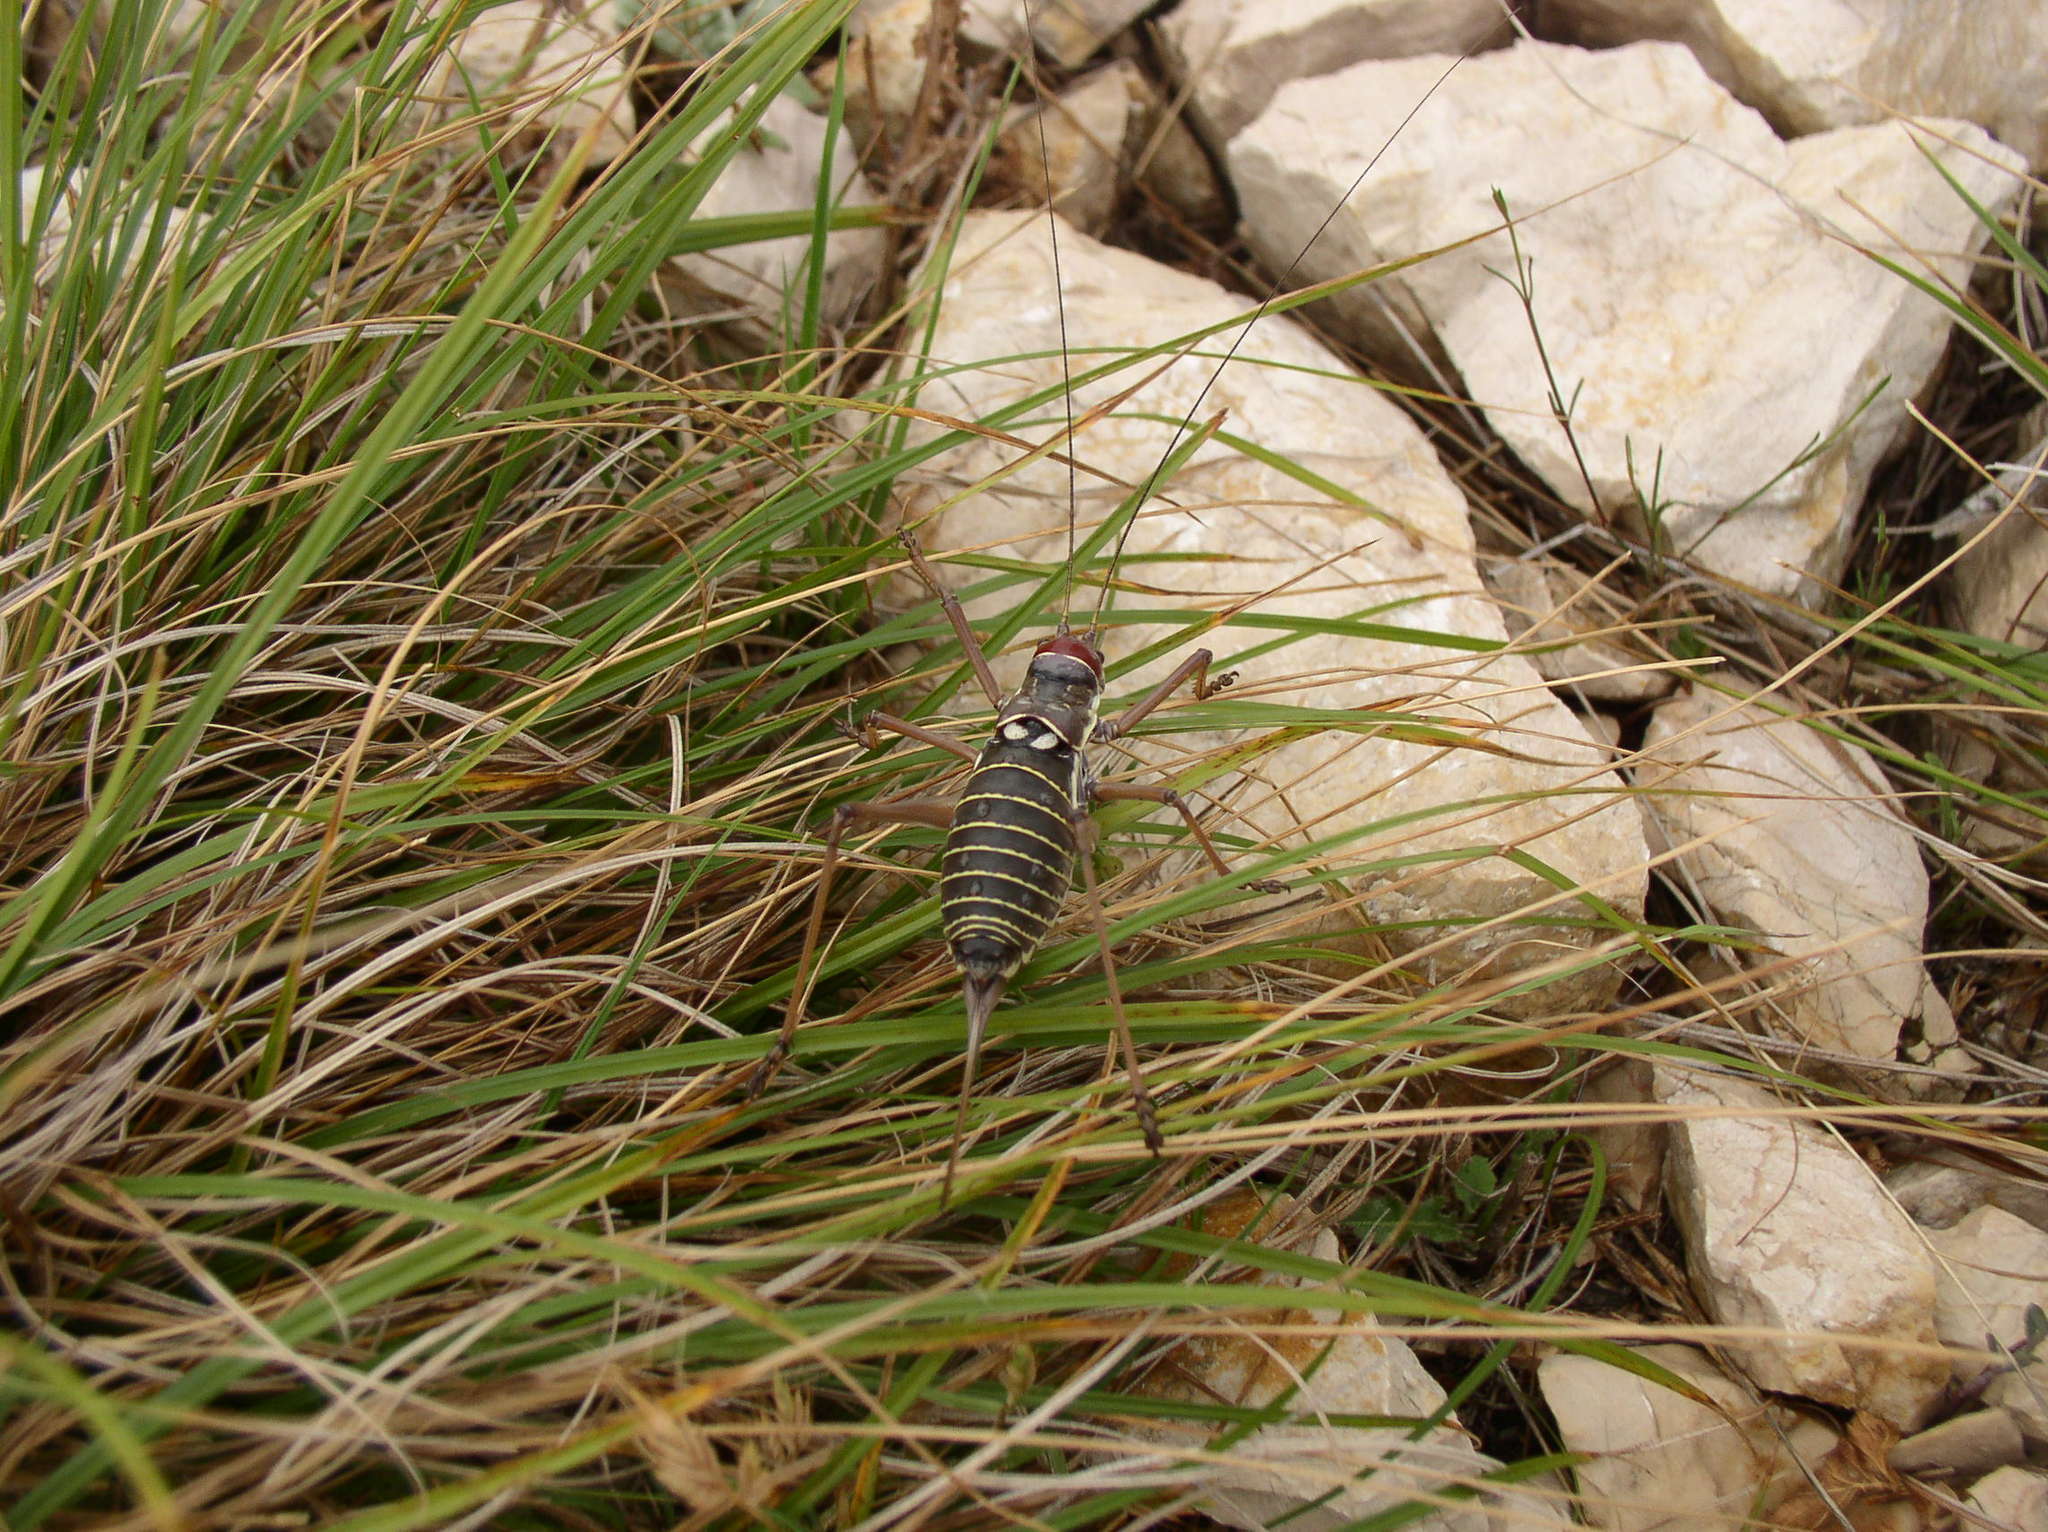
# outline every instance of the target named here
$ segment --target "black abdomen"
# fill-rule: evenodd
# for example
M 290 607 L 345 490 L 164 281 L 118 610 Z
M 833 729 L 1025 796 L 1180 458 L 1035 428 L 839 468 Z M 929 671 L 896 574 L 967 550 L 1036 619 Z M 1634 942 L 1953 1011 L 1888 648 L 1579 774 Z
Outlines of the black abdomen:
M 1008 978 L 1039 945 L 1059 911 L 1072 878 L 1077 840 L 1072 812 L 1075 754 L 1063 744 L 1047 750 L 1001 740 L 986 746 L 966 782 L 942 856 L 940 902 L 942 927 L 957 964 L 970 975 Z

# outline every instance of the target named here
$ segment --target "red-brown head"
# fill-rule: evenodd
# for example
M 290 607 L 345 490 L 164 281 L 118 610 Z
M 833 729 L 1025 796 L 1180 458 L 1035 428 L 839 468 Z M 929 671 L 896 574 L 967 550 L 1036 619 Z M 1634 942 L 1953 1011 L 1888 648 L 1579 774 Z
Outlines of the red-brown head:
M 1034 657 L 1054 654 L 1077 660 L 1088 667 L 1099 682 L 1103 674 L 1104 660 L 1100 652 L 1086 640 L 1071 633 L 1063 633 L 1039 642 L 1034 652 Z
M 1069 747 L 1078 750 L 1090 740 L 1096 724 L 1098 703 L 1102 693 L 1104 660 L 1100 651 L 1086 639 L 1064 632 L 1038 642 L 1021 687 L 1004 703 L 999 716 L 1004 728 L 1001 737 L 1014 743 L 1026 738 L 1034 740 L 1047 729 Z M 1035 720 L 1045 728 L 1011 733 L 1018 720 Z

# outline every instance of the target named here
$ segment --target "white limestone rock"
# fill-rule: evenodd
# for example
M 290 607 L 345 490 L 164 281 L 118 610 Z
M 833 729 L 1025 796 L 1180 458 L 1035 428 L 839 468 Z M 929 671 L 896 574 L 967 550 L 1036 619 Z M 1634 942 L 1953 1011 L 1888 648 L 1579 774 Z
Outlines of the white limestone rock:
M 1033 0 L 1029 7 L 1031 39 L 1065 68 L 1074 69 L 1149 9 L 1156 0 Z M 1026 34 L 1027 9 L 1024 0 L 964 0 L 959 33 L 964 40 L 996 52 L 1015 53 L 1020 49 Z
M 2015 1418 L 2032 1457 L 2038 1461 L 2048 1461 L 2048 1358 L 2014 1369 L 2009 1367 L 1993 1378 L 1982 1397 L 1987 1404 L 2004 1409 Z M 1972 1344 L 1981 1347 L 1984 1339 L 1980 1334 Z
M 1145 622 L 1110 630 L 1110 661 L 1164 643 L 1163 654 L 1111 680 L 1111 697 L 1132 698 L 1167 674 L 1198 640 L 1225 667 L 1249 650 L 1233 697 L 1350 713 L 1361 730 L 1324 729 L 1274 744 L 1204 790 L 1229 804 L 1214 829 L 1271 846 L 1359 831 L 1329 862 L 1352 871 L 1370 920 L 1421 923 L 1398 940 L 1442 943 L 1414 961 L 1426 974 L 1518 973 L 1568 954 L 1588 939 L 1586 931 L 1515 923 L 1460 930 L 1553 898 L 1553 885 L 1497 854 L 1389 869 L 1361 865 L 1378 858 L 1514 844 L 1626 909 L 1640 909 L 1644 852 L 1640 821 L 1630 800 L 1599 800 L 1615 783 L 1601 752 L 1523 658 L 1484 652 L 1505 639 L 1497 607 L 1480 595 L 1465 503 L 1414 426 L 1290 320 L 1268 315 L 1212 387 L 1210 381 L 1235 326 L 1147 382 L 1139 396 L 1080 432 L 1080 522 L 1085 536 L 1159 465 L 1184 413 L 1228 411 L 1228 432 L 1305 468 L 1330 492 L 1209 439 L 1134 528 L 1126 553 L 1124 603 L 1209 617 L 1213 628 Z M 1059 318 L 1042 214 L 972 214 L 963 221 L 930 354 L 950 367 L 916 401 L 922 409 L 973 421 L 1061 380 Z M 933 463 L 934 480 L 908 494 L 902 512 L 933 552 L 973 549 L 1057 566 L 1066 556 L 1069 475 L 1049 460 L 1019 469 L 998 488 L 959 499 L 959 491 L 1017 461 L 1017 447 L 979 438 Z M 1112 349 L 1151 348 L 1248 312 L 1252 305 L 1207 282 L 1066 232 L 1061 238 L 1067 340 L 1085 370 Z M 1191 730 L 1137 742 L 1143 756 L 1168 765 L 1244 742 L 1234 733 Z M 1260 623 L 1278 616 L 1402 625 L 1416 638 L 1324 631 L 1295 637 Z M 1425 715 L 1458 733 L 1442 738 L 1394 737 L 1365 724 L 1372 709 Z M 1077 414 L 1158 369 L 1156 358 L 1079 390 Z M 1355 931 L 1355 916 L 1292 906 L 1293 933 Z M 1545 1000 L 1611 994 L 1603 972 L 1546 991 Z M 1007 612 L 1015 589 L 968 602 L 971 614 Z M 963 589 L 987 574 L 947 561 L 940 574 Z M 998 677 L 1013 686 L 1029 647 L 1001 656 Z M 1023 437 L 1048 437 L 1060 411 L 1045 405 Z M 912 445 L 937 435 L 938 425 L 912 422 Z
M 1163 121 L 1162 104 L 1148 77 L 1129 59 L 1117 59 L 1088 74 L 1061 93 L 1051 108 L 1021 111 L 1003 133 L 1002 144 L 1011 179 L 1029 202 L 1044 203 L 1047 185 L 1053 188 L 1053 206 L 1071 224 L 1097 237 L 1104 234 L 1126 190 L 1134 183 L 1191 227 L 1221 229 L 1227 221 L 1229 204 L 1212 163 L 1179 113 Z M 1042 118 L 1045 138 L 1041 146 L 1038 132 Z
M 1759 1387 L 1871 1413 L 1903 1428 L 1914 1426 L 1945 1387 L 1950 1367 L 1934 1346 L 1935 1271 L 1922 1234 L 1892 1203 L 1862 1160 L 1817 1127 L 1778 1115 L 1784 1104 L 1754 1085 L 1659 1064 L 1653 1088 L 1657 1100 L 1673 1112 L 1666 1166 L 1667 1197 L 1685 1238 L 1689 1276 L 1704 1307 L 1717 1323 L 1787 1332 L 1783 1338 L 1728 1345 Z
M 1927 1237 L 1939 1257 L 1935 1327 L 1944 1343 L 1981 1352 L 1989 1336 L 2000 1346 L 2017 1349 L 2025 1339 L 2028 1307 L 2048 1308 L 2048 1233 L 1998 1208 L 1984 1206 L 1949 1229 L 1929 1231 Z M 1958 1379 L 1974 1378 L 1987 1364 L 1980 1357 L 1956 1357 L 1953 1368 Z
M 1999 1469 L 1972 1485 L 1966 1497 L 1967 1504 L 1994 1529 L 2010 1529 L 2014 1532 L 2044 1532 L 2048 1527 L 2048 1477 L 2021 1467 L 2010 1466 Z
M 1626 626 L 1627 618 L 1604 588 L 1557 561 L 1501 558 L 1485 561 L 1481 570 L 1489 589 L 1500 602 L 1507 627 L 1544 677 L 1565 692 L 1597 701 L 1636 703 L 1668 695 L 1675 683 L 1670 671 L 1641 668 L 1655 661 L 1628 648 L 1613 632 Z
M 795 211 L 808 217 L 815 204 L 818 169 L 824 155 L 827 123 L 785 94 L 771 102 L 761 118 L 758 139 L 742 145 L 696 209 L 696 218 L 712 218 Z M 707 293 L 717 304 L 738 307 L 764 332 L 778 332 L 788 314 L 801 312 L 805 270 L 812 243 L 808 235 L 793 235 L 675 257 L 663 268 L 663 281 L 699 310 Z M 879 277 L 887 241 L 880 228 L 840 229 L 827 236 L 823 311 L 829 320 L 842 320 Z M 832 173 L 836 199 L 843 206 L 878 205 L 883 200 L 861 172 L 851 145 L 843 134 L 835 144 Z
M 1162 21 L 1162 31 L 1174 53 L 1176 69 L 1192 84 L 1191 104 L 1217 142 L 1225 141 L 1261 113 L 1279 88 L 1292 80 L 1329 73 L 1360 61 L 1437 54 L 1455 55 L 1505 44 L 1513 35 L 1498 0 L 1265 0 L 1250 6 L 1239 0 L 1185 0 Z
M 51 188 L 48 215 L 34 241 L 36 281 L 49 282 L 63 262 L 83 213 L 89 233 L 97 235 L 97 258 L 107 261 L 120 251 L 122 277 L 134 277 L 154 224 L 162 221 L 162 250 L 166 259 L 210 221 L 206 212 L 177 204 L 166 208 L 153 199 L 145 200 L 131 190 L 109 199 L 101 187 L 90 203 L 81 195 L 82 171 Z M 18 179 L 20 216 L 25 226 L 31 222 L 43 193 L 47 166 L 25 166 Z
M 2034 651 L 2048 645 L 2048 530 L 2038 508 L 2012 507 L 1971 546 L 1951 572 L 1950 588 L 1959 627 L 1996 641 Z
M 1663 1124 L 1651 1121 L 1625 1122 L 1589 1115 L 1584 1131 L 1598 1143 L 1607 1161 L 1607 1193 L 1633 1213 L 1654 1209 L 1661 1195 L 1665 1142 Z M 1606 1065 L 1588 1079 L 1579 1097 L 1583 1103 L 1601 1106 L 1643 1107 L 1646 1116 L 1653 1115 L 1651 1091 L 1652 1067 L 1647 1059 L 1623 1056 Z
M 1886 120 L 1892 114 L 1972 120 L 2041 167 L 2048 152 L 2048 11 L 2035 0 L 1970 0 L 1966 14 L 1946 0 L 1547 0 L 1544 27 L 1555 38 L 1603 47 L 1655 38 L 1684 43 L 1716 80 L 1791 136 Z
M 617 53 L 619 34 L 606 7 L 563 15 L 541 0 L 510 0 L 479 13 L 426 67 L 415 109 L 418 131 L 484 116 L 497 143 L 545 143 L 550 154 L 563 155 L 585 134 L 592 135 L 588 166 L 601 166 L 625 153 L 637 129 L 628 74 Z
M 1049 187 L 1053 209 L 1074 226 L 1097 237 L 1105 231 L 1116 204 L 1128 146 L 1141 133 L 1150 96 L 1140 71 L 1129 60 L 1117 60 L 1068 87 L 1050 105 L 1021 112 L 1005 129 L 1000 142 L 1018 184 L 1043 200 Z
M 1809 595 L 1839 571 L 1865 483 L 1939 359 L 1951 326 L 1944 309 L 1850 245 L 1856 240 L 1915 269 L 1924 250 L 1946 280 L 1964 280 L 1983 231 L 1923 154 L 1923 147 L 1988 207 L 2008 206 L 2020 160 L 1972 125 L 1943 121 L 1918 134 L 1897 123 L 1826 132 L 1788 145 L 1707 77 L 1684 47 L 1652 42 L 1600 53 L 1529 42 L 1467 60 L 1403 126 L 1449 61 L 1439 56 L 1362 65 L 1288 85 L 1228 149 L 1248 237 L 1268 263 L 1283 270 L 1376 154 L 1380 162 L 1296 271 L 1304 283 L 1439 249 L 1444 253 L 1332 300 L 1325 317 L 1394 366 L 1412 365 L 1416 350 L 1452 362 L 1504 441 L 1563 498 L 1591 513 L 1626 520 L 1668 552 L 1776 596 Z M 1520 297 L 1500 274 L 1516 270 L 1505 233 L 1448 248 L 1499 224 L 1493 189 L 1505 195 L 1533 285 L 1533 315 L 1551 369 L 1547 375 Z M 1567 400 L 1586 475 L 1548 404 L 1552 379 Z
M 275 0 L 165 0 L 154 8 L 153 26 L 155 45 L 152 61 L 158 69 L 191 68 L 210 20 L 218 37 L 232 36 L 221 64 L 232 71 L 261 53 L 265 37 L 280 30 L 280 14 L 289 8 Z M 37 5 L 23 17 L 30 31 L 31 56 L 47 67 L 79 21 L 89 25 L 95 48 L 104 48 L 115 14 L 111 6 Z
M 1887 1455 L 1888 1464 L 1900 1474 L 1912 1476 L 1937 1476 L 1972 1478 L 2024 1460 L 2025 1444 L 2018 1420 L 2007 1410 L 1988 1407 L 1953 1416 L 1896 1443 Z
M 1375 1334 L 1369 1315 L 1294 1307 L 1241 1314 L 1233 1329 L 1189 1337 L 1170 1349 L 1137 1385 L 1140 1393 L 1176 1403 L 1208 1405 L 1221 1401 L 1258 1409 L 1285 1399 L 1287 1419 L 1261 1428 L 1211 1463 L 1187 1465 L 1190 1487 L 1201 1486 L 1201 1509 L 1226 1526 L 1258 1532 L 1278 1524 L 1305 1532 L 1332 1532 L 1417 1499 L 1430 1502 L 1500 1465 L 1475 1449 L 1453 1418 L 1416 1442 L 1406 1427 L 1367 1428 L 1324 1424 L 1321 1417 L 1351 1413 L 1424 1419 L 1444 1404 L 1445 1394 L 1400 1338 Z M 1204 1211 L 1201 1227 L 1208 1233 L 1303 1253 L 1334 1264 L 1341 1259 L 1336 1237 L 1327 1230 L 1302 1233 L 1307 1218 L 1300 1203 L 1253 1188 L 1228 1194 Z M 1532 1491 L 1494 1491 L 1470 1502 L 1447 1504 L 1403 1525 L 1426 1532 L 1504 1532 L 1515 1526 L 1556 1524 L 1564 1509 Z M 1215 1428 L 1155 1419 L 1135 1428 L 1155 1441 L 1191 1448 L 1205 1446 Z M 1268 1273 L 1259 1281 L 1282 1293 L 1307 1284 Z M 1261 1334 L 1263 1328 L 1325 1326 L 1329 1333 Z
M 1677 859 L 1681 876 L 1717 920 L 1753 931 L 1765 952 L 1744 960 L 1770 966 L 1771 1018 L 1818 1049 L 1889 1061 L 1909 1020 L 1929 1049 L 1947 1049 L 1956 1038 L 1953 1016 L 1921 963 L 1921 938 L 1927 911 L 1927 880 L 1915 840 L 1898 814 L 1880 771 L 1862 749 L 1753 706 L 1734 707 L 1703 689 L 1659 705 L 1646 731 L 1644 749 L 1655 761 L 1636 769 L 1646 811 L 1668 846 L 1691 844 Z M 1777 958 L 1798 959 L 1789 971 Z
M 1542 1360 L 1537 1378 L 1566 1450 L 1587 1458 L 1575 1470 L 1586 1523 L 1615 1532 L 1688 1532 L 1688 1528 L 1742 1530 L 1805 1481 L 1800 1464 L 1812 1468 L 1833 1448 L 1838 1436 L 1828 1425 L 1775 1404 L 1767 1405 L 1716 1369 L 1698 1351 L 1675 1344 L 1635 1348 L 1635 1354 L 1667 1370 L 1713 1402 L 1703 1403 L 1591 1358 L 1559 1353 Z
M 1165 206 L 1188 227 L 1200 230 L 1220 230 L 1228 226 L 1234 206 L 1216 167 L 1182 112 L 1174 109 L 1161 125 L 1162 105 L 1155 97 L 1147 106 L 1150 113 L 1133 178 L 1143 192 Z
M 2021 449 L 1997 471 L 1995 482 L 1982 486 L 1939 523 L 1937 529 L 1961 540 L 1941 581 L 1950 624 L 1994 642 L 2032 651 L 2048 645 L 2048 406 L 2032 410 L 2020 425 Z M 1982 855 L 2025 863 L 2037 859 L 2042 825 L 2023 808 L 2001 803 L 1987 795 L 1970 802 L 1960 833 L 1965 844 Z M 2025 799 L 2031 792 L 2030 774 L 1979 734 L 1953 728 L 1942 738 L 1949 767 L 1960 775 Z
M 885 131 L 893 135 L 903 133 L 918 100 L 926 68 L 925 49 L 927 27 L 933 7 L 932 0 L 863 0 L 848 20 L 848 39 L 844 54 L 847 122 L 863 141 Z M 823 91 L 831 90 L 834 67 L 828 63 L 812 73 L 813 82 Z
M 1996 484 L 1984 486 L 1959 509 L 1968 537 L 1946 577 L 1948 601 L 1958 627 L 1996 641 L 2034 650 L 2048 644 L 2048 406 L 2031 411 L 2021 426 L 2022 449 L 1998 475 Z
M 1922 1145 L 1916 1158 L 1894 1167 L 1885 1177 L 1887 1188 L 1916 1222 L 1931 1228 L 1949 1229 L 1982 1206 L 1996 1207 L 2048 1232 L 2048 1186 L 2037 1179 L 2000 1170 L 1963 1151 L 1936 1144 Z

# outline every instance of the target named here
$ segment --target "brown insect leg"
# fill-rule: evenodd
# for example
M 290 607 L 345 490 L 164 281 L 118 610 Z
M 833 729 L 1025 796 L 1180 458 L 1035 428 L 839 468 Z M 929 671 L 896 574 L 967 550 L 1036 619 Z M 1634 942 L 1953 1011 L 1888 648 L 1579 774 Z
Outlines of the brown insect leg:
M 1115 1037 L 1126 1066 L 1135 1111 L 1146 1146 L 1155 1157 L 1162 1152 L 1163 1144 L 1156 1109 L 1142 1074 L 1123 1004 L 1093 862 L 1097 838 L 1097 828 L 1084 805 L 1075 807 L 1074 820 L 1080 845 L 1078 857 L 1091 921 L 1095 931 L 1112 1012 Z
M 1231 685 L 1235 679 L 1235 673 L 1229 671 L 1210 679 L 1207 672 L 1214 655 L 1204 648 L 1192 653 L 1153 689 L 1114 718 L 1102 720 L 1096 727 L 1094 737 L 1097 742 L 1107 742 L 1126 734 L 1192 678 L 1196 700 L 1204 700 Z
M 974 747 L 960 740 L 886 713 L 875 711 L 839 725 L 843 732 L 870 750 L 881 748 L 880 730 L 945 750 L 971 763 L 978 759 L 978 753 Z
M 1176 810 L 1217 873 L 1225 877 L 1232 876 L 1232 870 L 1222 857 L 1184 797 L 1173 789 L 1133 784 L 1097 782 L 1093 789 L 1095 798 L 1100 802 L 1136 801 L 1168 805 Z M 1286 892 L 1285 884 L 1276 880 L 1259 879 L 1248 882 L 1247 887 L 1265 893 Z
M 910 558 L 914 571 L 937 598 L 963 649 L 991 706 L 1000 709 L 1003 698 L 988 659 L 981 647 L 958 600 L 938 579 L 912 534 L 906 530 L 898 534 Z
M 821 938 L 829 895 L 843 836 L 853 825 L 914 824 L 944 830 L 951 825 L 953 805 L 939 800 L 914 800 L 897 802 L 854 802 L 835 807 L 825 838 L 824 855 L 783 1022 L 773 1046 L 751 1073 L 747 1089 L 750 1097 L 758 1095 L 791 1053 L 794 1037 L 808 1003 L 812 964 Z

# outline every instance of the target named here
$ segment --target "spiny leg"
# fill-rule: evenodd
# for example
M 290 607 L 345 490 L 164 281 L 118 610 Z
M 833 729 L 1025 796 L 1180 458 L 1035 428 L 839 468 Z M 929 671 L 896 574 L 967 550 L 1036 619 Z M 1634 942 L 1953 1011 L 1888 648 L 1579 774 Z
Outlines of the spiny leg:
M 824 855 L 782 1025 L 774 1045 L 752 1072 L 747 1089 L 749 1097 L 758 1096 L 791 1052 L 794 1037 L 807 1005 L 811 969 L 822 934 L 829 894 L 843 836 L 855 824 L 913 824 L 944 830 L 952 823 L 953 805 L 934 799 L 894 802 L 853 802 L 835 807 L 825 839 Z
M 978 753 L 974 747 L 962 741 L 909 721 L 875 710 L 855 720 L 843 721 L 835 725 L 845 734 L 871 751 L 881 747 L 880 730 L 945 750 L 971 763 L 978 759 Z
M 926 559 L 913 534 L 907 528 L 898 534 L 910 558 L 914 571 L 937 598 L 962 647 L 991 706 L 1000 709 L 1003 698 L 989 661 L 981 647 L 956 596 L 942 584 Z
M 1235 680 L 1235 672 L 1225 672 L 1211 679 L 1207 673 L 1214 656 L 1206 648 L 1193 652 L 1151 691 L 1116 717 L 1098 722 L 1093 736 L 1096 742 L 1108 742 L 1129 733 L 1134 727 L 1192 678 L 1196 700 L 1201 701 L 1230 686 Z
M 1098 837 L 1097 828 L 1085 805 L 1076 805 L 1072 815 L 1078 842 L 1078 856 L 1089 913 L 1097 937 L 1101 962 L 1112 1012 L 1115 1037 L 1126 1066 L 1135 1111 L 1148 1151 L 1156 1157 L 1162 1152 L 1163 1144 L 1156 1109 L 1142 1074 L 1124 1007 L 1114 962 L 1108 928 L 1094 866 L 1094 854 Z
M 1174 789 L 1142 785 L 1098 782 L 1092 785 L 1093 796 L 1100 802 L 1132 801 L 1168 805 L 1176 810 L 1219 876 L 1228 877 L 1234 875 L 1185 798 Z M 1254 879 L 1247 882 L 1248 888 L 1265 893 L 1286 892 L 1286 885 L 1278 880 Z
M 1204 700 L 1234 683 L 1235 672 L 1226 672 L 1211 678 L 1207 671 L 1214 658 L 1210 650 L 1195 650 L 1152 690 L 1116 717 L 1098 722 L 1093 737 L 1098 742 L 1108 742 L 1126 734 L 1184 684 L 1193 679 L 1195 699 Z M 1133 785 L 1096 783 L 1091 788 L 1097 801 L 1140 801 L 1169 805 L 1177 811 L 1217 873 L 1227 878 L 1233 874 L 1184 798 L 1174 789 Z M 1264 894 L 1285 892 L 1285 885 L 1275 880 L 1251 880 L 1246 886 Z

